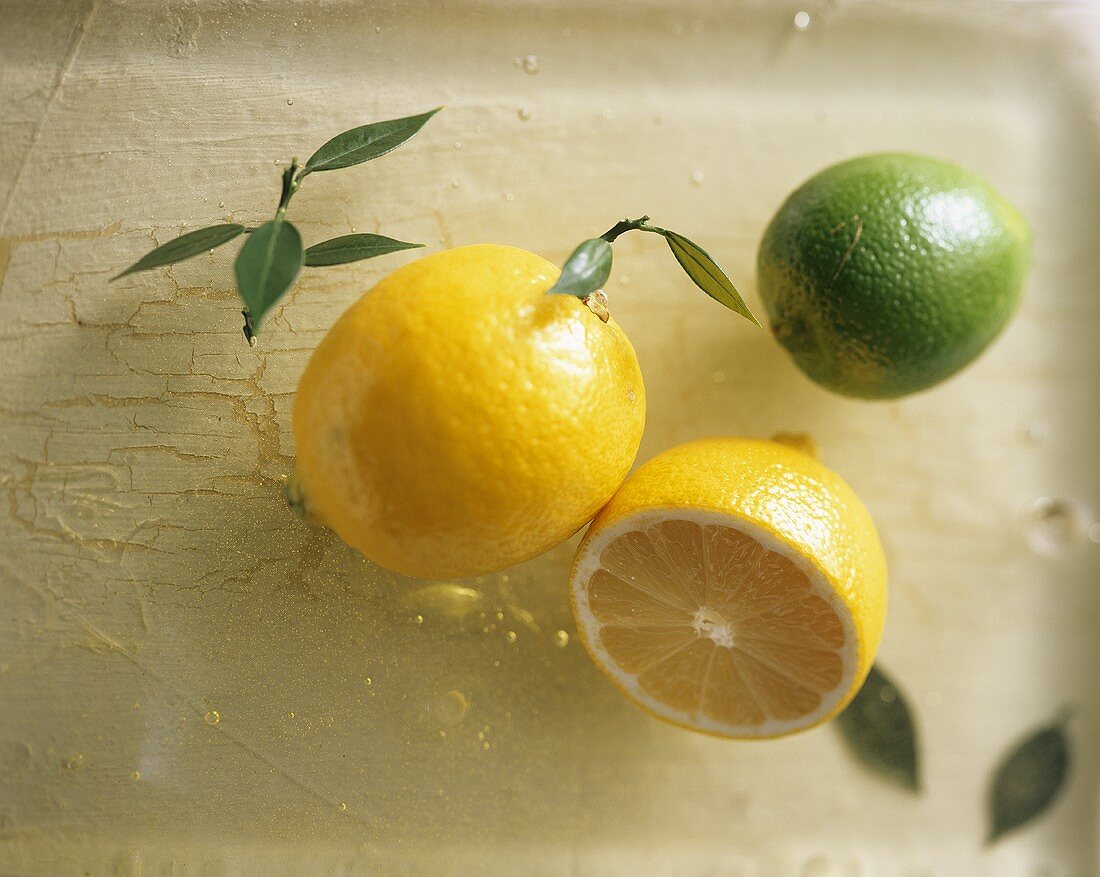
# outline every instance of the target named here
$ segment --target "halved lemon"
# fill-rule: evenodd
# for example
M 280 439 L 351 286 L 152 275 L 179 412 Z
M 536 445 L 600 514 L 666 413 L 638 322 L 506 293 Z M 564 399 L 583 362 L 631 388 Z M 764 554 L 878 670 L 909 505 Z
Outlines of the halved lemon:
M 881 637 L 886 607 L 886 564 L 874 523 L 850 486 L 808 454 L 786 443 L 743 439 L 710 439 L 682 445 L 657 456 L 634 472 L 596 518 L 577 552 L 570 580 L 573 607 L 582 641 L 595 661 L 630 698 L 657 717 L 697 730 L 734 738 L 768 738 L 807 729 L 837 715 L 858 691 L 870 668 Z

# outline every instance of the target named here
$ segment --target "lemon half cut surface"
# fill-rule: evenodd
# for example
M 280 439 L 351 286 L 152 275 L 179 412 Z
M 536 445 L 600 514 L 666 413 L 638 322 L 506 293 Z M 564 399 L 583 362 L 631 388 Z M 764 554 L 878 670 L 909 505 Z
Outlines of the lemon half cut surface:
M 654 716 L 700 731 L 735 738 L 773 738 L 812 727 L 839 713 L 859 689 L 870 668 L 881 637 L 886 606 L 886 566 L 878 536 L 867 510 L 841 478 L 801 450 L 774 442 L 743 439 L 709 439 L 675 447 L 648 462 L 632 475 L 597 517 L 578 550 L 571 577 L 573 606 L 582 640 L 595 661 L 628 696 Z

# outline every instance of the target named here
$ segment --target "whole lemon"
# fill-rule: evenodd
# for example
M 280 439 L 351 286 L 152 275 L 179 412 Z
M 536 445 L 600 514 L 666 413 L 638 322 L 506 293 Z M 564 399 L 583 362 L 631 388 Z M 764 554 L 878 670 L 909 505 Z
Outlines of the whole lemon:
M 534 556 L 563 541 L 590 520 L 620 485 L 635 459 L 644 426 L 646 396 L 632 343 L 613 319 L 605 323 L 577 297 L 547 293 L 560 270 L 537 255 L 509 246 L 477 245 L 448 250 L 410 263 L 382 280 L 339 319 L 314 352 L 301 379 L 293 408 L 293 430 L 297 448 L 296 484 L 310 514 L 333 528 L 346 542 L 383 567 L 411 576 L 454 578 L 493 572 Z
M 775 336 L 809 377 L 837 393 L 866 398 L 891 398 L 918 391 L 944 380 L 978 356 L 1002 330 L 1018 304 L 1031 257 L 1031 233 L 1021 214 L 982 178 L 950 162 L 913 154 L 891 153 L 863 156 L 829 167 L 809 179 L 788 197 L 767 228 L 758 255 L 759 292 L 767 308 Z

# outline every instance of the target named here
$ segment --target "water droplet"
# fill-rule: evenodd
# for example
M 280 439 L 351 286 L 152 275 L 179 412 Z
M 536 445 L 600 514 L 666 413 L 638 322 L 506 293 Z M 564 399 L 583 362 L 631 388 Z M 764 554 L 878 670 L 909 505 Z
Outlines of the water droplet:
M 452 188 L 459 188 L 460 184 L 458 180 L 452 180 L 451 184 Z
M 372 677 L 368 676 L 364 678 L 364 680 L 365 684 L 369 686 L 373 685 L 373 681 Z
M 483 741 L 482 746 L 484 750 L 488 750 L 492 747 L 489 741 Z
M 801 877 L 834 877 L 834 875 L 839 875 L 839 868 L 834 866 L 827 857 L 820 855 L 812 858 L 805 862 L 801 871 Z
M 614 116 L 614 111 L 608 108 L 603 110 L 601 114 L 602 118 L 606 120 L 611 120 Z
M 346 812 L 348 808 L 346 803 L 342 802 L 341 801 L 338 805 L 338 810 L 341 812 Z
M 1068 499 L 1043 497 L 1034 502 L 1025 519 L 1025 536 L 1030 547 L 1036 554 L 1046 557 L 1055 557 L 1085 538 L 1091 528 L 1088 522 L 1090 518 L 1080 504 Z
M 1036 445 L 1040 444 L 1046 440 L 1049 436 L 1049 426 L 1045 421 L 1039 420 L 1034 420 L 1021 427 L 1019 435 L 1020 440 L 1025 444 Z
M 714 384 L 721 384 L 725 382 L 726 376 L 724 372 L 719 370 L 717 370 L 712 373 L 711 378 Z
M 376 34 L 377 33 L 380 33 L 382 29 L 381 26 L 376 26 L 374 30 Z
M 451 690 L 439 695 L 431 705 L 430 710 L 431 714 L 439 723 L 449 727 L 456 726 L 462 722 L 469 710 L 469 702 L 462 692 L 455 690 Z
M 141 775 L 140 771 L 135 769 L 130 772 L 130 778 L 135 781 L 139 781 L 141 779 Z
M 504 200 L 508 202 L 514 201 L 515 195 L 511 192 L 505 192 L 504 195 Z
M 697 188 L 702 186 L 705 176 L 703 172 L 699 170 L 695 170 L 691 175 L 690 179 L 693 186 Z
M 496 619 L 499 621 L 504 621 L 504 615 L 503 611 L 498 609 L 495 614 Z
M 84 756 L 81 754 L 75 754 L 61 760 L 61 765 L 64 769 L 73 770 L 80 768 L 84 762 Z
M 453 148 L 457 150 L 461 149 L 462 147 L 462 142 L 458 140 L 456 140 L 453 144 Z
M 539 61 L 536 55 L 531 54 L 524 57 L 522 61 L 523 70 L 528 74 L 533 75 L 538 73 L 540 69 Z
M 879 692 L 879 696 L 882 701 L 886 703 L 893 703 L 897 698 L 897 690 L 891 686 L 884 686 Z
M 417 614 L 415 617 L 415 621 L 417 625 L 422 625 L 424 621 L 424 616 L 421 614 Z
M 796 13 L 794 17 L 793 22 L 795 29 L 799 31 L 804 31 L 808 29 L 812 22 L 809 12 L 803 10 Z
M 225 207 L 225 203 L 224 201 L 220 201 L 218 205 L 220 209 Z
M 517 112 L 520 120 L 525 121 L 530 120 L 532 114 L 530 108 L 526 107 L 520 107 Z
M 509 630 L 506 634 L 506 640 L 509 644 L 513 644 L 517 642 L 518 636 L 515 630 Z
M 288 98 L 287 97 L 286 102 L 288 106 L 293 106 L 294 102 L 293 98 Z
M 220 713 L 216 710 L 208 710 L 203 717 L 203 721 L 208 725 L 213 726 L 218 724 L 221 719 Z
M 296 717 L 296 713 L 294 711 L 290 711 L 286 714 L 288 719 L 293 719 Z
M 564 648 L 568 645 L 570 637 L 567 631 L 563 630 L 558 630 L 554 635 L 554 645 L 559 648 Z

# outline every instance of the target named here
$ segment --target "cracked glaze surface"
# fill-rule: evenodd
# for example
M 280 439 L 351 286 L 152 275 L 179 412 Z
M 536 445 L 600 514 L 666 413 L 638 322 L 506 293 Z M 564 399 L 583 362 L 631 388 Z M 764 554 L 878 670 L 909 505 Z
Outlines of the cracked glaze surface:
M 61 2 L 4 4 L 0 45 L 0 714 L 0 871 L 25 875 L 187 873 L 592 872 L 684 873 L 686 849 L 708 870 L 796 876 L 824 856 L 846 872 L 1006 874 L 1043 863 L 1068 875 L 1095 873 L 1096 754 L 1085 746 L 1056 817 L 988 855 L 977 851 L 986 766 L 1032 720 L 1075 702 L 1082 740 L 1096 737 L 1097 600 L 1095 547 L 1086 541 L 1053 561 L 1030 552 L 1019 514 L 1039 496 L 1067 496 L 1100 511 L 1096 327 L 1100 312 L 1094 230 L 1100 225 L 1094 72 L 1070 66 L 1066 45 L 1097 28 L 1077 19 L 1071 36 L 1025 3 L 975 21 L 945 2 L 887 17 L 853 3 L 798 33 L 773 4 L 591 4 L 415 3 Z M 306 273 L 249 350 L 230 281 L 233 248 L 109 285 L 106 278 L 178 232 L 227 219 L 256 224 L 272 213 L 282 163 L 353 124 L 448 105 L 407 147 L 361 168 L 310 177 L 290 208 L 307 244 L 357 229 L 428 244 L 429 250 L 485 241 L 508 242 L 560 264 L 579 241 L 641 211 L 694 238 L 722 263 L 759 313 L 752 263 L 763 227 L 791 187 L 826 164 L 860 152 L 901 148 L 948 156 L 986 176 L 1023 210 L 1037 233 L 1030 293 L 1004 335 L 962 378 L 900 403 L 870 405 L 834 397 L 809 384 L 772 340 L 692 289 L 659 240 L 629 236 L 617 243 L 609 306 L 637 349 L 651 415 L 638 459 L 699 436 L 805 431 L 867 504 L 882 535 L 892 574 L 891 608 L 881 656 L 923 718 L 928 797 L 917 804 L 855 769 L 828 728 L 766 747 L 707 740 L 641 717 L 581 652 L 563 587 L 573 545 L 500 575 L 455 583 L 388 576 L 288 513 L 279 491 L 292 463 L 291 395 L 311 350 L 358 294 L 412 256 Z M 458 690 L 469 706 L 456 725 L 440 725 L 438 699 Z

